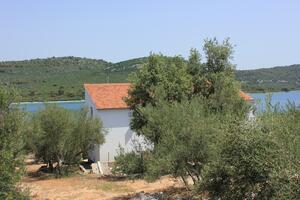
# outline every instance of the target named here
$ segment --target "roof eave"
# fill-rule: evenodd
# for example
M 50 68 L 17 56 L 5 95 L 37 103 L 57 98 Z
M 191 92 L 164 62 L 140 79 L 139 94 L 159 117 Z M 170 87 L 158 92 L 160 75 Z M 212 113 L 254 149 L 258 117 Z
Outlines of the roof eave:
M 130 107 L 120 107 L 116 108 L 96 108 L 96 110 L 121 110 L 130 109 Z

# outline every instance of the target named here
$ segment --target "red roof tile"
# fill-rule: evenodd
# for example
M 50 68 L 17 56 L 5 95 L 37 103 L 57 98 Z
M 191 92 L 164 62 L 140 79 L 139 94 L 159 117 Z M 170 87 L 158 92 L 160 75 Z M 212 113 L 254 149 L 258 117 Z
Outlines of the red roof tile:
M 129 107 L 124 101 L 124 97 L 128 97 L 128 90 L 130 86 L 130 83 L 111 83 L 107 84 L 84 84 L 84 86 L 96 108 L 97 109 L 122 109 L 129 108 Z M 240 91 L 239 95 L 241 96 L 240 97 L 247 101 L 252 101 L 253 99 L 251 96 L 242 91 Z
M 239 92 L 240 97 L 244 99 L 246 101 L 253 101 L 253 98 L 249 95 L 246 93 L 242 91 Z
M 129 108 L 125 102 L 124 101 L 124 97 L 128 97 L 128 90 L 131 84 L 127 83 L 110 83 L 108 84 L 84 84 L 84 86 L 86 90 L 91 98 L 92 101 L 96 107 L 96 109 L 120 109 Z

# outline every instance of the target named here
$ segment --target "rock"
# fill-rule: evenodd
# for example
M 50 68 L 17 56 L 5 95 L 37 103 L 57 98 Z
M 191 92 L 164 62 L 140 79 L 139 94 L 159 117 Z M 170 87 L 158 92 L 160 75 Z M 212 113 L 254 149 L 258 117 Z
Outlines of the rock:
M 158 193 L 153 193 L 153 194 L 141 192 L 139 193 L 130 199 L 131 200 L 161 200 L 165 199 L 163 198 L 163 194 L 162 192 Z
M 80 170 L 85 174 L 87 173 L 87 170 L 81 165 L 79 165 Z
M 101 173 L 100 172 L 99 169 L 97 165 L 97 163 L 92 163 L 91 165 L 92 169 L 92 173 L 97 174 Z

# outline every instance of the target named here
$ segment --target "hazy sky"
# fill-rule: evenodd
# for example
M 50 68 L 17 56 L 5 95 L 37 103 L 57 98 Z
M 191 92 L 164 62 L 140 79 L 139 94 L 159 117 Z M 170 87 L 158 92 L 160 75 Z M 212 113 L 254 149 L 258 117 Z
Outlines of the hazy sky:
M 16 60 L 57 56 L 77 56 L 93 58 L 100 58 L 113 62 L 121 61 L 127 59 L 149 55 L 149 52 L 159 52 L 169 55 L 178 55 L 187 56 L 191 47 L 202 49 L 203 39 L 216 37 L 220 40 L 230 36 L 232 43 L 236 45 L 234 59 L 238 69 L 246 69 L 300 63 L 300 0 L 253 0 L 245 1 L 239 0 L 233 1 L 209 0 L 205 1 L 197 0 L 111 0 L 103 1 L 77 0 L 0 0 L 0 60 Z

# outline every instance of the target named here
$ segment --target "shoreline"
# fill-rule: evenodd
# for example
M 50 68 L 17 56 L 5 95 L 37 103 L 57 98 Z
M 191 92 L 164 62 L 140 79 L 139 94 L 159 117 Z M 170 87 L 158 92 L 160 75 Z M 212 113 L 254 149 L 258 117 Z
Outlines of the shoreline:
M 59 100 L 57 101 L 37 101 L 29 102 L 31 101 L 26 102 L 12 103 L 13 104 L 46 104 L 51 103 L 49 104 L 54 103 L 71 103 L 69 102 L 78 103 L 82 103 L 86 101 L 84 100 L 65 100 L 59 101 Z
M 85 100 L 83 99 L 79 100 L 54 100 L 46 101 L 48 100 L 42 101 L 27 101 L 16 103 L 11 103 L 14 104 L 35 104 L 52 103 L 68 103 L 72 102 L 77 103 L 85 102 Z M 260 92 L 256 91 L 258 92 L 252 92 L 244 91 L 245 93 L 250 94 L 266 94 L 283 93 L 300 92 L 300 90 L 291 90 L 289 91 L 272 91 Z
M 300 90 L 292 90 L 288 91 L 273 91 L 259 92 L 249 92 L 243 91 L 249 94 L 266 94 L 281 93 L 287 93 L 300 92 Z

